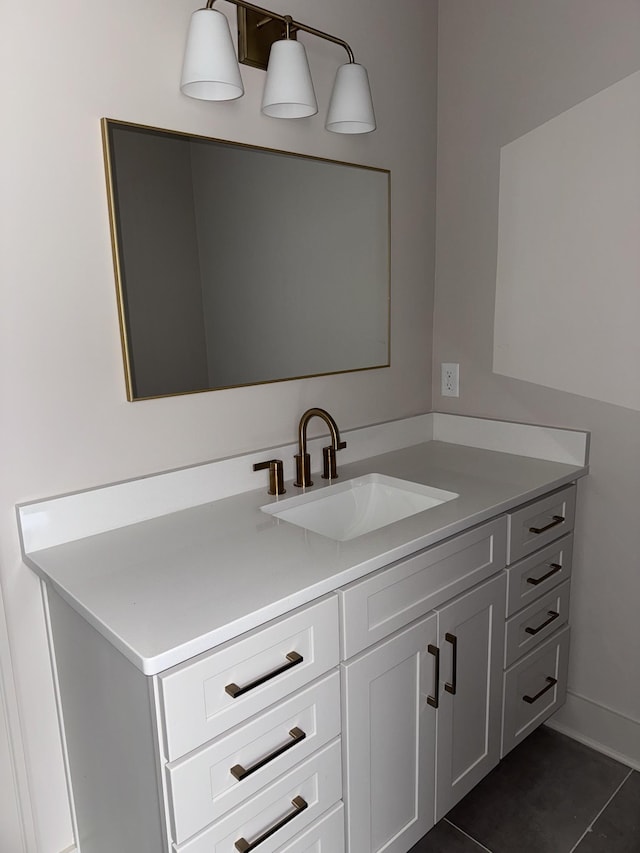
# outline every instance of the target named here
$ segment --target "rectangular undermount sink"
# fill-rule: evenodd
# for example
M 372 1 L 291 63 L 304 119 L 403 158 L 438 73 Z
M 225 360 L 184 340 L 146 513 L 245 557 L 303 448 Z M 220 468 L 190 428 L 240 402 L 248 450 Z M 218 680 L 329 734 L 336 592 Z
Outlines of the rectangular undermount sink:
M 331 485 L 316 491 L 281 500 L 261 507 L 262 511 L 273 516 L 338 541 L 347 541 L 456 498 L 459 494 L 375 473 Z

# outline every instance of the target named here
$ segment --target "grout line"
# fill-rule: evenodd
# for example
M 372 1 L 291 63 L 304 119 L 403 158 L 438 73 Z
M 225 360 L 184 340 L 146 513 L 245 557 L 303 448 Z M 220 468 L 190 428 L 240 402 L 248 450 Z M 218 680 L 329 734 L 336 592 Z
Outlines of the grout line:
M 474 842 L 480 848 L 487 853 L 493 853 L 489 849 L 482 844 L 447 818 L 445 816 L 444 820 L 452 826 L 458 831 L 470 840 Z
M 618 786 L 592 821 L 587 827 L 576 843 L 568 853 L 575 853 L 575 852 L 584 838 L 593 830 L 594 825 L 615 797 L 632 774 L 634 771 L 630 768 L 628 773 Z

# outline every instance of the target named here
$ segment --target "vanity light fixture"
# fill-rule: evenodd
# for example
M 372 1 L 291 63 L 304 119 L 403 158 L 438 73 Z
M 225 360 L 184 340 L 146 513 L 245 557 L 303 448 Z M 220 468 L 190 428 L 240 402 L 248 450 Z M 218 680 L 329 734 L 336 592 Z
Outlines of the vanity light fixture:
M 222 13 L 212 8 L 215 0 L 207 0 L 207 6 L 192 13 L 182 70 L 181 89 L 184 94 L 198 99 L 219 101 L 235 99 L 245 94 L 238 62 L 267 70 L 261 110 L 266 115 L 277 118 L 298 118 L 313 115 L 319 111 L 304 46 L 296 40 L 296 31 L 302 31 L 337 44 L 346 50 L 349 61 L 338 68 L 331 97 L 325 125 L 328 131 L 351 134 L 368 133 L 376 128 L 375 118 L 367 72 L 365 68 L 355 62 L 353 51 L 345 41 L 282 15 L 264 9 L 243 0 L 228 0 L 238 7 L 238 59 L 236 55 L 227 19 Z
M 299 118 L 313 115 L 319 112 L 305 49 L 301 43 L 291 38 L 291 19 L 288 15 L 285 24 L 286 37 L 273 42 L 271 46 L 262 102 L 262 111 L 265 115 L 277 118 Z

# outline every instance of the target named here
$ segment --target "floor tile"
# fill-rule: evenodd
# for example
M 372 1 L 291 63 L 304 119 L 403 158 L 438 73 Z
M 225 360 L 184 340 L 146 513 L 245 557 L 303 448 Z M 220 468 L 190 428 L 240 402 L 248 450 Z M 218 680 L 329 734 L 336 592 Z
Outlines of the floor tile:
M 627 775 L 629 769 L 616 761 L 546 727 L 540 727 L 507 756 L 477 787 L 446 816 L 449 821 L 495 853 L 569 853 Z
M 445 820 L 441 821 L 412 848 L 408 853 L 485 853 L 485 848 L 477 844 Z
M 576 849 L 576 853 L 640 853 L 640 773 L 634 771 L 625 782 L 593 826 L 592 830 L 585 836 Z

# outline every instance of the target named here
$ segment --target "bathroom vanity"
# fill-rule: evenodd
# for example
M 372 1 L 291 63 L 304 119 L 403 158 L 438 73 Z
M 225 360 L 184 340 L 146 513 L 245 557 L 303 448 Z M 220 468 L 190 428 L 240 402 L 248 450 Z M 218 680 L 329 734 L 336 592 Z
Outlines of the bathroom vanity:
M 379 853 L 405 853 L 521 740 L 560 706 L 565 697 L 569 639 L 568 611 L 577 480 L 588 472 L 588 434 L 434 414 L 348 433 L 339 478 L 356 480 L 372 473 L 455 493 L 459 497 L 342 542 L 273 516 L 273 499 L 257 486 L 252 467 L 262 453 L 19 507 L 26 563 L 42 577 L 81 853 L 206 853 Z M 292 447 L 269 451 L 284 458 L 288 479 L 292 471 Z M 285 500 L 297 492 L 288 481 Z

